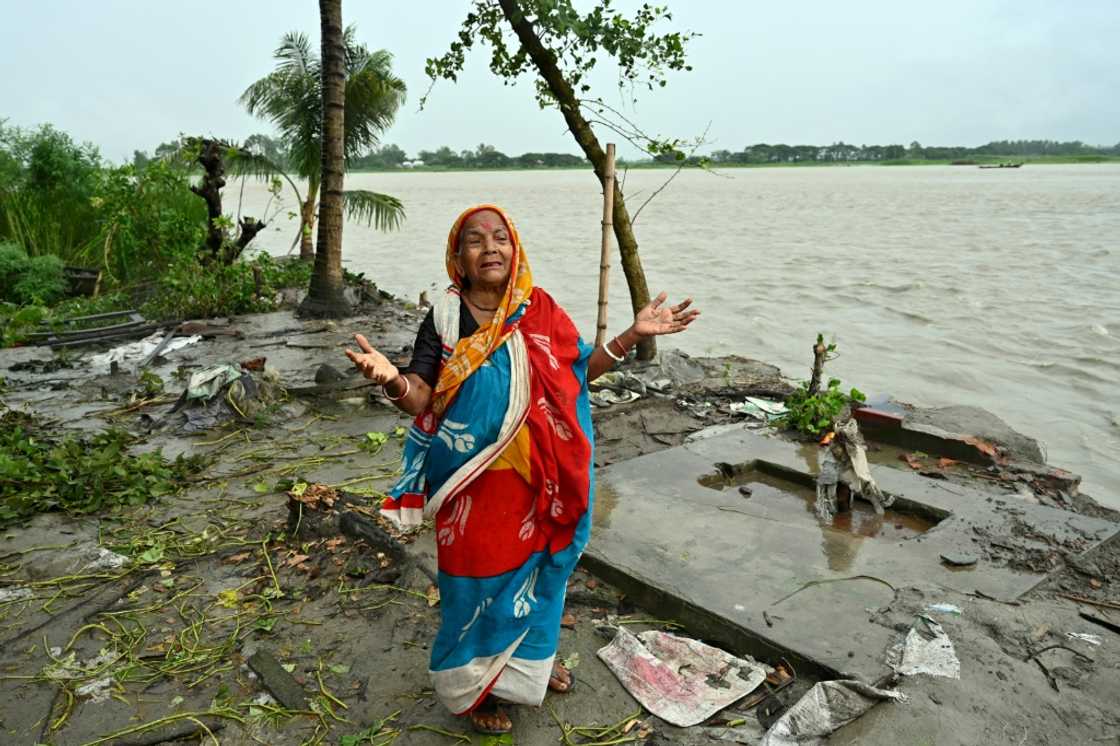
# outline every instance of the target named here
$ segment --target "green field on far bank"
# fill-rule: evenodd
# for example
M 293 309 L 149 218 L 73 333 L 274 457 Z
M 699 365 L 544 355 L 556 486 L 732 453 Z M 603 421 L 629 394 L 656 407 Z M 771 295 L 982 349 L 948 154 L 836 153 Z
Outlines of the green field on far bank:
M 1120 156 L 1102 156 L 1098 155 L 1068 156 L 1035 155 L 1012 158 L 1004 157 L 978 157 L 963 163 L 947 159 L 895 159 L 879 161 L 802 161 L 759 163 L 685 163 L 683 168 L 742 169 L 771 168 L 827 168 L 850 167 L 913 166 L 953 166 L 962 168 L 977 167 L 981 165 L 1015 164 L 1030 165 L 1071 165 L 1120 163 Z M 369 167 L 352 169 L 349 173 L 455 173 L 460 172 L 585 171 L 591 168 L 590 164 L 578 166 L 499 166 L 495 167 L 426 165 L 409 167 Z M 634 162 L 620 160 L 616 166 L 620 169 L 643 170 L 677 170 L 681 164 L 650 162 L 646 161 Z

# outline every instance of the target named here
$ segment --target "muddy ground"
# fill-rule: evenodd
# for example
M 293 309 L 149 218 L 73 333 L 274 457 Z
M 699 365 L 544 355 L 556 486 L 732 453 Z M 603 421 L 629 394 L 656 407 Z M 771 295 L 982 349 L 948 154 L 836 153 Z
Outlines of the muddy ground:
M 353 331 L 362 331 L 377 347 L 406 360 L 419 312 L 389 303 L 341 323 L 301 322 L 286 311 L 211 325 L 208 338 L 158 360 L 152 368 L 166 383 L 168 394 L 136 396 L 138 378 L 127 363 L 118 374 L 90 367 L 81 353 L 61 357 L 39 348 L 0 351 L 5 406 L 37 412 L 60 428 L 87 430 L 113 424 L 143 435 L 142 447 L 209 456 L 211 462 L 180 495 L 111 515 L 77 518 L 52 513 L 0 531 L 0 739 L 15 744 L 145 744 L 174 742 L 227 744 L 384 743 L 435 744 L 465 742 L 467 725 L 443 711 L 432 695 L 426 672 L 428 647 L 438 624 L 430 534 L 414 539 L 402 560 L 350 536 L 292 534 L 286 490 L 299 483 L 324 483 L 375 502 L 397 473 L 403 418 L 347 369 L 341 353 Z M 1082 559 L 1060 546 L 1041 559 L 1054 571 L 1048 582 L 1014 605 L 927 588 L 901 589 L 887 608 L 869 610 L 868 623 L 899 629 L 900 636 L 929 602 L 956 603 L 963 614 L 939 617 L 962 660 L 962 680 L 916 677 L 900 682 L 910 702 L 879 706 L 832 737 L 832 743 L 1031 744 L 1120 743 L 1120 635 L 1080 618 L 1079 611 L 1120 624 L 1120 542 L 1113 541 Z M 515 708 L 516 744 L 560 743 L 564 726 L 637 722 L 627 732 L 599 740 L 638 739 L 651 743 L 757 742 L 759 727 L 750 712 L 739 726 L 675 729 L 645 714 L 594 655 L 605 640 L 595 629 L 607 620 L 664 627 L 655 610 L 637 609 L 610 587 L 580 571 L 571 583 L 560 654 L 576 668 L 578 688 L 568 696 L 550 695 L 543 709 Z M 670 394 L 595 411 L 598 467 L 676 445 L 698 429 L 742 422 L 728 407 L 746 395 L 781 396 L 789 387 L 774 367 L 741 358 L 673 360 L 663 372 L 678 382 Z M 182 385 L 177 374 L 263 356 L 279 378 L 259 408 L 195 434 L 182 433 L 173 419 L 157 430 Z M 1026 494 L 1023 480 L 957 463 L 937 477 L 970 483 L 1003 497 L 1052 501 L 1050 493 Z M 1115 516 L 1080 495 L 1064 508 Z M 885 446 L 872 457 L 909 469 Z M 1069 631 L 1098 635 L 1100 645 L 1067 638 Z M 813 683 L 807 676 L 788 695 L 791 702 Z M 279 666 L 263 679 L 257 674 L 271 657 Z M 320 369 L 329 362 L 341 376 Z

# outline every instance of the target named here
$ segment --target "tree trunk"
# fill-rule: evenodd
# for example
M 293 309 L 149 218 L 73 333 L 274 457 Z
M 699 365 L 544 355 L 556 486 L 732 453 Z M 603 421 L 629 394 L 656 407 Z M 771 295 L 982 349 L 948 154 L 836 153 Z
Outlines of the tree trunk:
M 320 0 L 322 93 L 323 107 L 321 182 L 315 262 L 308 295 L 301 307 L 301 314 L 323 317 L 342 317 L 351 310 L 343 294 L 344 287 L 341 262 L 343 219 L 345 68 L 341 0 Z
M 312 262 L 315 257 L 314 243 L 312 239 L 312 234 L 316 226 L 316 213 L 319 185 L 316 181 L 310 181 L 308 185 L 308 196 L 301 206 L 300 215 L 301 219 L 300 228 L 300 260 Z
M 589 124 L 581 114 L 578 100 L 571 86 L 558 68 L 555 55 L 544 46 L 516 0 L 498 0 L 504 15 L 556 100 L 573 136 L 592 165 L 601 185 L 605 185 L 607 178 L 606 155 Z M 650 302 L 650 297 L 629 215 L 621 190 L 616 180 L 614 190 L 613 222 L 624 274 L 626 278 L 634 315 Z M 637 354 L 639 360 L 651 360 L 656 353 L 655 337 L 648 337 L 639 342 Z
M 202 259 L 204 263 L 222 260 L 222 250 L 225 234 L 217 220 L 222 217 L 221 189 L 226 185 L 223 155 L 224 147 L 218 141 L 211 139 L 201 139 L 197 141 L 199 148 L 197 160 L 204 170 L 201 182 L 197 185 L 192 185 L 189 189 L 205 201 L 208 215 L 207 232 Z

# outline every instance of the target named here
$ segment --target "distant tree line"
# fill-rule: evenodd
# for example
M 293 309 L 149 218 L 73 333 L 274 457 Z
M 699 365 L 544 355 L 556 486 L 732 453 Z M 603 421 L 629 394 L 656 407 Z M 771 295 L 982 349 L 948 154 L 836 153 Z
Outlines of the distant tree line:
M 706 156 L 686 156 L 669 153 L 659 156 L 656 161 L 667 164 L 700 165 L 707 162 L 717 165 L 817 162 L 885 162 L 911 160 L 966 161 L 977 158 L 1016 158 L 1045 156 L 1068 157 L 1120 157 L 1120 142 L 1112 146 L 1092 146 L 1080 141 L 1028 140 L 1000 140 L 976 147 L 954 146 L 924 146 L 915 141 L 908 145 L 851 145 L 841 141 L 828 146 L 773 144 L 762 143 L 746 146 L 741 151 L 717 150 Z M 532 152 L 511 156 L 488 144 L 481 144 L 472 150 L 456 151 L 447 146 L 432 150 L 421 150 L 413 157 L 396 144 L 384 144 L 350 160 L 349 169 L 374 170 L 426 166 L 441 168 L 484 169 L 527 168 L 570 168 L 587 166 L 586 160 L 581 156 L 566 153 Z M 286 152 L 280 140 L 264 134 L 254 134 L 245 141 L 245 146 L 286 168 Z M 154 151 L 155 159 L 173 153 L 179 146 L 178 141 L 160 144 Z M 135 165 L 142 167 L 152 156 L 138 149 L 134 156 Z M 627 163 L 620 158 L 619 165 Z
M 1049 140 L 994 141 L 978 147 L 952 146 L 924 146 L 915 141 L 906 147 L 900 144 L 884 145 L 855 145 L 839 142 L 826 146 L 774 144 L 761 143 L 745 147 L 741 151 L 717 150 L 711 154 L 710 161 L 719 164 L 753 164 L 807 162 L 878 162 L 900 160 L 966 160 L 979 157 L 1078 156 L 1120 156 L 1120 143 L 1109 147 L 1090 146 L 1080 141 L 1061 142 Z M 680 161 L 671 154 L 660 156 L 659 160 L 667 162 Z M 700 158 L 693 157 L 687 160 L 699 162 Z

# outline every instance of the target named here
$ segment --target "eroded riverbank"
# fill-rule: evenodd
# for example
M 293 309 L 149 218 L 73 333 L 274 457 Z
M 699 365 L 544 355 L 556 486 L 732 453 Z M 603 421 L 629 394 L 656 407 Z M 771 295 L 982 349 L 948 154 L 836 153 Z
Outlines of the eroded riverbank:
M 363 330 L 377 347 L 406 356 L 419 313 L 387 304 L 339 323 L 301 322 L 287 312 L 234 319 L 224 331 L 177 351 L 153 366 L 169 393 L 129 401 L 139 382 L 127 365 L 117 374 L 91 368 L 82 357 L 60 363 L 48 350 L 26 348 L 0 352 L 6 405 L 37 412 L 61 429 L 86 430 L 112 424 L 140 433 L 167 413 L 181 386 L 172 373 L 265 357 L 278 385 L 275 397 L 259 410 L 188 435 L 169 425 L 145 435 L 142 448 L 208 455 L 212 461 L 180 495 L 114 514 L 76 519 L 49 513 L 3 531 L 0 546 L 0 637 L 3 649 L 0 718 L 13 743 L 95 743 L 115 732 L 119 743 L 159 743 L 183 736 L 207 742 L 206 727 L 223 743 L 334 741 L 383 723 L 385 737 L 399 729 L 399 743 L 449 743 L 438 730 L 463 732 L 465 724 L 440 711 L 427 687 L 427 646 L 439 619 L 430 591 L 431 532 L 408 545 L 407 559 L 398 563 L 350 537 L 289 539 L 288 489 L 299 483 L 326 484 L 373 500 L 392 480 L 400 457 L 397 430 L 408 422 L 346 371 L 341 353 L 353 330 Z M 899 731 L 933 743 L 1059 743 L 1111 735 L 1120 729 L 1109 705 L 1120 692 L 1120 637 L 1083 621 L 1078 610 L 1118 618 L 1117 541 L 1083 555 L 1084 546 L 1058 544 L 1027 552 L 1013 542 L 984 557 L 1005 567 L 1032 566 L 1048 580 L 1023 598 L 994 600 L 922 583 L 907 583 L 877 602 L 867 624 L 895 635 L 932 602 L 956 603 L 963 615 L 942 620 L 962 662 L 960 681 L 918 677 L 902 681 L 910 703 L 881 705 L 833 738 L 838 742 L 897 743 Z M 675 380 L 672 393 L 596 410 L 597 466 L 623 465 L 680 446 L 698 431 L 746 425 L 730 406 L 749 394 L 772 398 L 789 389 L 776 367 L 740 358 L 700 360 L 674 357 L 664 372 Z M 561 723 L 609 725 L 637 715 L 648 743 L 708 743 L 717 732 L 703 728 L 677 730 L 646 716 L 594 655 L 603 640 L 594 631 L 605 619 L 674 621 L 655 600 L 640 608 L 610 585 L 580 573 L 569 588 L 570 629 L 563 631 L 561 656 L 578 655 L 579 691 L 547 700 Z M 960 463 L 938 469 L 936 457 L 917 456 L 931 484 L 978 490 L 1007 506 L 1040 505 L 1108 521 L 1116 516 L 1083 496 L 1054 488 L 1034 474 L 990 464 Z M 258 650 L 272 655 L 307 698 L 304 710 L 262 697 L 262 683 L 246 662 Z M 516 712 L 517 744 L 553 743 L 562 733 L 548 708 Z M 872 451 L 884 466 L 917 473 L 891 446 Z M 1009 463 L 1029 454 L 1029 444 L 1003 443 Z M 1099 647 L 1067 639 L 1067 632 L 1098 633 Z M 816 679 L 809 665 L 790 701 Z M 336 381 L 321 370 L 323 362 L 344 372 Z M 884 651 L 863 647 L 858 654 L 873 660 Z M 758 733 L 741 724 L 742 743 Z M 991 442 L 999 421 L 987 420 Z M 746 606 L 755 595 L 745 582 Z M 813 454 L 814 443 L 794 445 Z M 1080 608 L 1068 595 L 1088 599 Z M 683 630 L 711 638 L 705 629 Z

